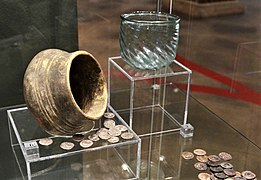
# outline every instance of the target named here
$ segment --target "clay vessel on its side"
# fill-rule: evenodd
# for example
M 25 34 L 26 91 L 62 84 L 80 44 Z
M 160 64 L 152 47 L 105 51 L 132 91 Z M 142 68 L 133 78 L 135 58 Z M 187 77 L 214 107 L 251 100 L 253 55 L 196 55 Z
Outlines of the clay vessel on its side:
M 99 119 L 103 114 L 107 105 L 107 85 L 101 68 L 99 64 L 91 54 L 85 51 L 78 51 L 71 53 L 57 49 L 48 49 L 38 53 L 32 60 L 28 66 L 24 76 L 24 96 L 27 106 L 34 116 L 40 127 L 50 134 L 55 135 L 70 135 L 90 131 L 94 125 L 94 121 Z

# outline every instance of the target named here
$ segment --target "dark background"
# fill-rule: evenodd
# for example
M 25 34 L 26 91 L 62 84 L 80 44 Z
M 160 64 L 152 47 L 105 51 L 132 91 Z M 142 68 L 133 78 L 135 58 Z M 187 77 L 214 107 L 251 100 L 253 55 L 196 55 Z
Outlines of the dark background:
M 73 0 L 43 0 L 39 1 L 23 0 L 2 0 L 0 3 L 0 71 L 0 108 L 2 107 L 24 103 L 22 85 L 23 79 L 23 75 L 28 64 L 33 57 L 40 51 L 47 48 L 57 48 L 69 51 L 74 51 L 78 49 L 77 5 L 77 1 Z

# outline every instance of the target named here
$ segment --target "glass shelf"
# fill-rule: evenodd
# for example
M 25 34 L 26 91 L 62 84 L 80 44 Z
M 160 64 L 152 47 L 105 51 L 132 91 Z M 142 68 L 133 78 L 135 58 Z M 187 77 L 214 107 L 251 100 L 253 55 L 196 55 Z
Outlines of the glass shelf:
M 66 173 L 66 169 L 72 169 L 73 166 L 78 166 L 82 172 L 81 174 L 87 177 L 98 178 L 105 176 L 109 177 L 108 171 L 113 172 L 114 176 L 123 179 L 137 179 L 139 176 L 141 144 L 141 140 L 135 133 L 122 119 L 114 109 L 110 108 L 107 110 L 116 114 L 115 119 L 116 124 L 121 124 L 126 126 L 129 132 L 133 133 L 134 137 L 132 139 L 128 140 L 121 138 L 119 142 L 111 144 L 106 140 L 101 140 L 94 142 L 92 146 L 88 148 L 82 148 L 79 143 L 75 141 L 72 137 L 67 137 L 51 136 L 41 129 L 34 119 L 31 113 L 25 106 L 21 108 L 13 109 L 7 111 L 8 116 L 11 144 L 23 178 L 34 179 L 41 179 L 45 173 L 52 174 L 50 171 L 60 169 L 59 164 L 67 164 L 63 162 L 67 162 L 68 167 L 63 167 L 61 174 Z M 64 150 L 59 147 L 62 142 L 72 142 L 75 146 L 70 150 Z M 52 145 L 46 146 L 39 144 L 39 140 L 43 138 L 51 138 L 53 141 Z M 102 127 L 103 122 L 105 118 L 101 118 L 96 124 L 94 129 L 86 135 L 92 134 Z M 106 172 L 104 171 L 105 167 L 102 166 L 107 166 Z M 95 169 L 95 171 L 90 171 L 90 169 Z M 96 169 L 100 168 L 100 172 Z

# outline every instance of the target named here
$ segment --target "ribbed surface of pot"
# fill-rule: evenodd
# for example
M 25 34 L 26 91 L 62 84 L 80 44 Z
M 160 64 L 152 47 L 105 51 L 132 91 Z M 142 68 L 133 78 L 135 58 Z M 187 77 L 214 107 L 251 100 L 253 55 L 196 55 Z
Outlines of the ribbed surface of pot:
M 90 131 L 94 125 L 94 121 L 99 119 L 103 114 L 107 105 L 107 87 L 105 78 L 99 64 L 92 55 L 85 51 L 78 51 L 71 53 L 57 49 L 48 49 L 38 53 L 32 60 L 28 66 L 24 76 L 24 96 L 27 106 L 34 116 L 40 127 L 50 134 L 55 135 L 72 135 L 76 133 L 80 133 Z

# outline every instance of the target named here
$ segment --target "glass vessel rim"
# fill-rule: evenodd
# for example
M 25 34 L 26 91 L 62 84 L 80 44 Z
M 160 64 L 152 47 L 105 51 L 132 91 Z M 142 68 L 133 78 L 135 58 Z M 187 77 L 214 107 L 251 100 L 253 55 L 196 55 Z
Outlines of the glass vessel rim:
M 140 23 L 157 24 L 166 24 L 175 22 L 179 22 L 180 19 L 179 16 L 172 14 L 164 13 L 164 12 L 146 11 L 135 11 L 133 12 L 121 14 L 121 16 L 120 16 L 122 20 L 135 23 Z M 166 17 L 166 19 L 162 20 L 144 20 L 130 19 L 130 17 L 139 16 L 141 17 L 145 15 L 160 15 L 162 17 Z

